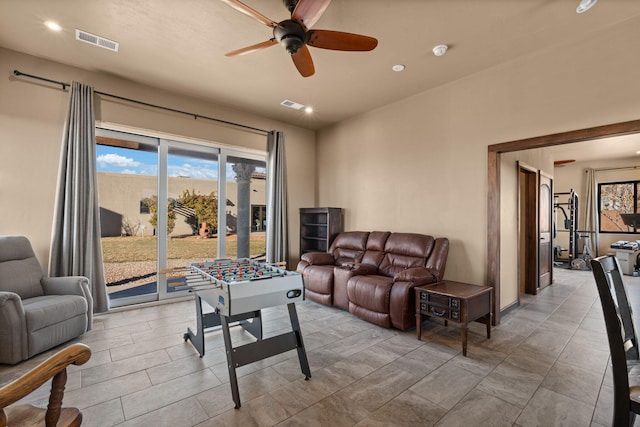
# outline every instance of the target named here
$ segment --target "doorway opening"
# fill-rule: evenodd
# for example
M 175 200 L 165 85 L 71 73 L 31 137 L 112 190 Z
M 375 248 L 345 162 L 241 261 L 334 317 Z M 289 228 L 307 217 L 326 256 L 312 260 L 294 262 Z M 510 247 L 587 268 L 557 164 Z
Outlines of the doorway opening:
M 617 136 L 640 133 L 640 120 L 631 121 L 543 136 L 490 145 L 488 149 L 488 191 L 487 214 L 487 284 L 494 287 L 494 305 L 497 309 L 494 314 L 494 324 L 500 324 L 500 313 L 502 308 L 500 299 L 501 279 L 500 275 L 501 231 L 501 213 L 500 164 L 501 154 L 535 148 L 541 148 Z

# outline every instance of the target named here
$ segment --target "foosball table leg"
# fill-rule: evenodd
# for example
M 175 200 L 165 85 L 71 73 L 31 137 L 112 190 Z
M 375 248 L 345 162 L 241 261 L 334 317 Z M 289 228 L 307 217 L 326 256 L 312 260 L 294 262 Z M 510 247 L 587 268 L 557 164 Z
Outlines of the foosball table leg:
M 200 297 L 196 293 L 195 297 L 196 311 L 196 317 L 197 329 L 195 334 L 190 328 L 187 328 L 187 332 L 183 335 L 185 342 L 189 340 L 198 352 L 201 359 L 204 355 L 205 351 L 204 338 L 204 322 L 202 308 L 202 302 Z
M 235 404 L 235 409 L 239 409 L 241 405 L 236 373 L 235 367 L 235 363 L 233 355 L 233 349 L 229 327 L 226 316 L 220 316 L 221 323 L 224 341 L 229 375 L 230 384 L 232 392 L 232 397 Z
M 295 305 L 295 303 L 290 303 L 287 305 L 292 328 L 292 329 L 295 334 L 297 342 L 297 350 L 299 361 L 301 368 L 302 372 L 305 376 L 305 380 L 308 380 L 311 376 L 309 365 L 303 341 L 299 322 Z

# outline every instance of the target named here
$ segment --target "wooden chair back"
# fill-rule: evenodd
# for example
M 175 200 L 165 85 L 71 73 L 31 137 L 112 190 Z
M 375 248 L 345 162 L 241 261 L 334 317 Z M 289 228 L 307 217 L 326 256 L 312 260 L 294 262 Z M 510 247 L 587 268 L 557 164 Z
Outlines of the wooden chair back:
M 614 414 L 613 423 L 615 427 L 633 425 L 636 413 L 640 413 L 640 404 L 633 399 L 629 382 L 629 369 L 636 364 L 631 361 L 638 361 L 638 347 L 636 331 L 633 319 L 632 309 L 629 303 L 624 285 L 623 275 L 618 261 L 614 256 L 609 255 L 596 258 L 590 261 L 601 302 L 606 328 L 611 357 L 614 388 Z M 637 390 L 632 394 L 637 398 Z M 640 384 L 631 384 L 635 386 Z
M 62 401 L 67 378 L 66 368 L 71 364 L 80 365 L 85 363 L 91 358 L 91 349 L 86 345 L 77 343 L 63 349 L 12 382 L 0 387 L 0 427 L 15 426 L 41 426 L 52 427 L 71 426 L 76 427 L 81 425 L 83 415 L 77 408 L 62 408 Z M 47 382 L 51 378 L 52 382 L 48 408 L 37 408 L 31 405 L 11 405 L 24 398 Z

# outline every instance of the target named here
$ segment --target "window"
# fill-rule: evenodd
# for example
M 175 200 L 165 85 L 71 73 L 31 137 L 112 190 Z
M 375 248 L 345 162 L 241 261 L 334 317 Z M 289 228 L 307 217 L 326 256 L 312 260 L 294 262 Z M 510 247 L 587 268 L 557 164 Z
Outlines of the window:
M 598 200 L 600 219 L 600 232 L 605 233 L 640 233 L 640 218 L 636 215 L 640 213 L 639 195 L 640 181 L 629 181 L 627 182 L 605 183 L 598 185 Z
M 139 213 L 142 214 L 150 214 L 150 209 L 149 205 L 146 200 L 141 200 L 140 203 L 140 208 Z

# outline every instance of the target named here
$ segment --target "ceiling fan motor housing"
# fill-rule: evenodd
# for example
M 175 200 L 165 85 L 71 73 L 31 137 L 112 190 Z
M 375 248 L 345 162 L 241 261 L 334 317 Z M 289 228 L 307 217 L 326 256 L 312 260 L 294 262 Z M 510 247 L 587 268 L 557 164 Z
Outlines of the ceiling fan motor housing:
M 299 23 L 293 20 L 286 20 L 279 23 L 273 30 L 274 38 L 280 42 L 290 54 L 294 54 L 303 46 L 308 42 L 308 34 Z

